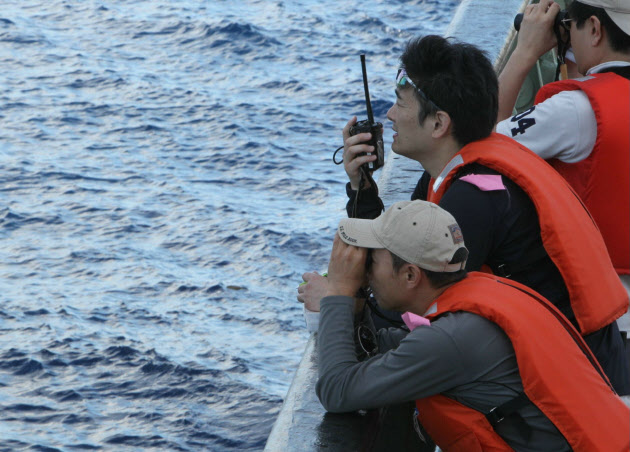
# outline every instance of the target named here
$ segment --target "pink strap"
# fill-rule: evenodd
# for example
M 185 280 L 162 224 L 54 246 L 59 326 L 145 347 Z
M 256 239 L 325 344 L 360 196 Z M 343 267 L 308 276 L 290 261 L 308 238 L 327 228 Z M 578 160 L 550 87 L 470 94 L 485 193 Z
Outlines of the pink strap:
M 470 174 L 458 179 L 467 182 L 478 187 L 480 190 L 484 191 L 507 190 L 503 183 L 500 175 L 486 175 Z
M 415 314 L 410 312 L 405 312 L 402 316 L 402 318 L 408 328 L 412 331 L 418 326 L 424 325 L 428 326 L 430 325 L 430 321 L 424 317 Z

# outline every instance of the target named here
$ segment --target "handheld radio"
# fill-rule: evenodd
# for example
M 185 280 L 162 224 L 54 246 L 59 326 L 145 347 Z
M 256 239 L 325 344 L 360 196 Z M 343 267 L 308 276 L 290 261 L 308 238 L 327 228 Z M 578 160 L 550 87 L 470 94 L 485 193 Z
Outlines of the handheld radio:
M 360 57 L 362 66 L 363 81 L 368 119 L 360 121 L 351 127 L 349 132 L 351 136 L 361 133 L 371 133 L 371 139 L 366 143 L 374 147 L 374 151 L 377 156 L 376 160 L 362 165 L 366 172 L 372 172 L 380 168 L 384 165 L 383 125 L 379 122 L 375 123 L 371 106 L 367 77 L 365 59 L 365 55 L 361 53 Z M 371 153 L 366 153 L 362 155 L 371 155 Z

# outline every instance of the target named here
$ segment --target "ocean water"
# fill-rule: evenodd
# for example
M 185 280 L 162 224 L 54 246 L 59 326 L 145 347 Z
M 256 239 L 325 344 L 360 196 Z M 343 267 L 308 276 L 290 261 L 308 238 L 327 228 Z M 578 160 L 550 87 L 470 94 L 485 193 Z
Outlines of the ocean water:
M 365 118 L 359 54 L 366 53 L 375 117 L 382 122 L 393 98 L 393 79 L 404 41 L 420 34 L 443 33 L 459 0 L 376 0 L 368 3 L 309 0 L 232 1 L 104 0 L 4 1 L 0 10 L 0 425 L 0 451 L 147 450 L 262 450 L 308 338 L 295 290 L 304 271 L 325 269 L 335 225 L 345 214 L 345 172 L 331 162 L 332 151 L 341 144 L 341 128 L 353 114 Z M 386 148 L 391 144 L 391 130 L 386 123 Z

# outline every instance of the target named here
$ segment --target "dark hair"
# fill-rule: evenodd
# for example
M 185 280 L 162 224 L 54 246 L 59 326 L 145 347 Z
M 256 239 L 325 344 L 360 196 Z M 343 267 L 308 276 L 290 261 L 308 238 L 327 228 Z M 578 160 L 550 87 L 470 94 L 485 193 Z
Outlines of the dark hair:
M 409 41 L 401 57 L 401 62 L 410 78 L 428 97 L 432 102 L 448 113 L 452 121 L 454 137 L 462 146 L 490 135 L 496 123 L 498 111 L 498 80 L 492 65 L 484 53 L 473 45 L 452 41 L 436 35 L 430 35 Z M 422 124 L 428 115 L 435 114 L 437 110 L 416 91 L 416 95 L 421 107 L 419 120 Z
M 431 271 L 418 267 L 425 273 L 432 287 L 436 289 L 455 283 L 464 279 L 467 275 L 467 271 L 464 269 L 454 272 L 437 272 Z M 413 265 L 396 255 L 390 251 L 394 271 L 399 271 L 405 264 Z M 466 258 L 465 256 L 462 261 L 457 259 L 463 255 L 467 256 L 469 252 L 464 248 L 460 248 L 455 254 L 454 259 L 451 263 L 463 262 Z M 464 253 L 458 253 L 461 250 L 467 251 Z
M 570 18 L 576 20 L 576 27 L 581 29 L 584 25 L 587 19 L 593 16 L 598 18 L 606 34 L 608 42 L 612 50 L 623 53 L 630 53 L 630 35 L 626 34 L 621 28 L 615 24 L 606 11 L 602 8 L 584 4 L 578 1 L 573 1 L 567 9 Z

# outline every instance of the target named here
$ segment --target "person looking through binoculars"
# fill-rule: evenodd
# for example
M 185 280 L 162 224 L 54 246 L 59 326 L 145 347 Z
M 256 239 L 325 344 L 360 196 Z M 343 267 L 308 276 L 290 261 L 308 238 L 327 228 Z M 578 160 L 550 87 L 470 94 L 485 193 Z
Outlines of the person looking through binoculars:
M 543 0 L 538 4 L 530 5 L 526 8 L 518 36 L 518 43 L 500 76 L 499 105 L 497 132 L 512 138 L 527 147 L 546 160 L 568 181 L 587 207 L 599 227 L 616 270 L 622 276 L 630 273 L 630 123 L 630 0 L 575 0 L 569 5 L 562 21 L 570 39 L 570 46 L 579 73 L 585 77 L 572 80 L 563 80 L 543 86 L 536 96 L 536 104 L 531 108 L 512 117 L 513 109 L 520 89 L 527 75 L 538 59 L 557 44 L 557 34 L 553 32 L 556 19 L 561 12 L 558 4 L 549 0 Z
M 467 273 L 465 265 L 468 254 L 462 233 L 453 216 L 435 204 L 424 201 L 403 201 L 393 205 L 375 220 L 348 218 L 340 221 L 331 254 L 326 295 L 322 300 L 317 346 L 319 375 L 316 392 L 324 408 L 332 412 L 344 412 L 381 407 L 416 400 L 416 418 L 442 451 L 514 450 L 519 451 L 626 450 L 629 443 L 627 421 L 630 411 L 612 389 L 580 335 L 560 312 L 533 290 L 508 279 L 477 272 Z M 378 303 L 388 309 L 404 312 L 409 331 L 392 328 L 364 334 L 364 324 L 353 325 L 353 319 L 363 306 L 353 297 L 367 280 Z M 359 361 L 355 347 L 355 338 L 369 359 Z M 374 337 L 374 343 L 364 341 Z

